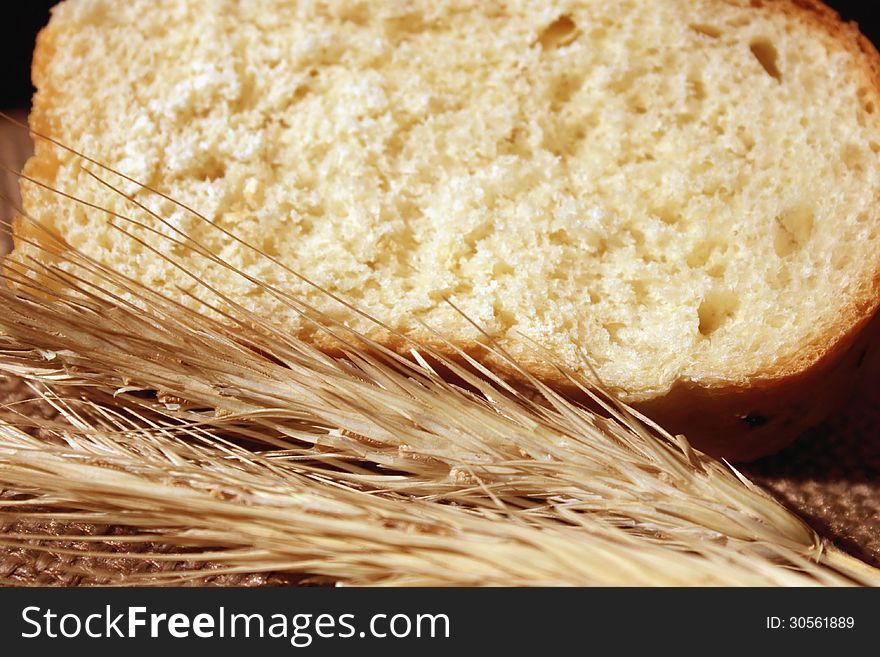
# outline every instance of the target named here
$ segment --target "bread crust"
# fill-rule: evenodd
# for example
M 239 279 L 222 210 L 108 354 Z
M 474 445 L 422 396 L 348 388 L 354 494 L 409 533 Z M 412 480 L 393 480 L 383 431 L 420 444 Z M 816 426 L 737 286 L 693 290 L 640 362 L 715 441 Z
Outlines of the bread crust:
M 861 375 L 867 351 L 880 329 L 877 311 L 880 301 L 880 256 L 872 280 L 865 282 L 835 326 L 794 356 L 749 376 L 747 380 L 679 380 L 662 396 L 634 402 L 634 406 L 673 433 L 685 434 L 699 450 L 735 461 L 751 460 L 778 451 L 807 429 L 821 422 L 850 395 Z M 838 14 L 817 0 L 715 0 L 722 3 L 753 10 L 778 12 L 808 25 L 822 41 L 851 53 L 872 96 L 868 99 L 880 109 L 880 55 L 853 23 L 843 23 Z M 55 55 L 57 34 L 62 28 L 51 22 L 39 35 L 33 61 L 32 77 L 38 90 L 29 120 L 33 132 L 47 135 L 56 134 L 52 82 L 47 74 L 48 64 Z M 408 337 L 460 362 L 455 347 L 478 359 L 491 362 L 501 373 L 522 381 L 525 377 L 502 358 L 488 356 L 483 345 L 457 343 L 453 347 L 427 332 L 413 332 Z M 578 394 L 562 375 L 536 351 L 534 358 L 520 358 L 520 365 L 531 375 L 567 393 Z M 25 167 L 25 174 L 51 182 L 58 164 L 52 150 L 38 140 L 36 151 Z M 45 242 L 45 237 L 28 222 L 18 218 L 13 225 L 15 249 L 20 252 L 26 240 Z M 372 337 L 405 355 L 413 343 L 383 332 Z M 338 344 L 314 333 L 308 338 L 327 352 L 338 352 Z M 880 117 L 870 117 L 880 129 Z

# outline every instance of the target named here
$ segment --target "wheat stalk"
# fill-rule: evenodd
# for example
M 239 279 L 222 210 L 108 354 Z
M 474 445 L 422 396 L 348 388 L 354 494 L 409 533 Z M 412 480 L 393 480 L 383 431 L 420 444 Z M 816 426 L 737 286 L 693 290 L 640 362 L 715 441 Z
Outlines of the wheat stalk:
M 528 384 L 515 386 L 462 350 L 453 359 L 428 346 L 413 344 L 407 359 L 288 294 L 242 272 L 236 273 L 274 296 L 340 345 L 340 355 L 327 355 L 268 318 L 255 316 L 218 290 L 200 285 L 201 312 L 146 287 L 64 245 L 60 263 L 23 258 L 6 270 L 11 287 L 0 291 L 0 370 L 40 382 L 39 393 L 59 410 L 67 422 L 46 424 L 7 408 L 0 419 L 0 485 L 26 495 L 23 501 L 0 503 L 5 519 L 58 516 L 79 522 L 115 523 L 136 529 L 129 541 L 152 541 L 187 549 L 179 555 L 132 553 L 132 558 L 209 559 L 220 572 L 288 571 L 315 574 L 352 584 L 750 584 L 754 585 L 878 583 L 876 572 L 825 547 L 812 530 L 725 463 L 710 459 L 603 393 L 597 384 L 559 366 L 559 371 L 604 413 L 577 404 L 533 379 L 488 336 L 485 349 Z M 213 252 L 182 234 L 172 237 L 154 226 L 168 224 L 143 203 L 132 201 L 131 215 L 115 214 L 117 228 L 178 267 L 188 266 L 156 246 L 165 239 L 199 256 L 204 266 L 227 267 Z M 6 534 L 3 543 L 55 551 L 66 537 Z M 150 582 L 195 577 L 202 572 L 150 574 Z M 41 429 L 39 440 L 24 429 Z M 359 311 L 337 299 L 348 313 Z

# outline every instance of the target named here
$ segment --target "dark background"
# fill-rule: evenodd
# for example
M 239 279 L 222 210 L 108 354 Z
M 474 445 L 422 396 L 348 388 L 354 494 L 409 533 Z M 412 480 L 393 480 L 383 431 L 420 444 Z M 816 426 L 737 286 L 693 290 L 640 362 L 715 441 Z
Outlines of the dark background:
M 0 109 L 28 106 L 32 90 L 29 79 L 30 59 L 36 34 L 42 26 L 48 21 L 49 7 L 55 4 L 55 0 L 28 0 L 7 5 L 7 27 L 3 36 L 0 40 L 0 60 L 2 67 L 0 82 Z M 857 21 L 866 35 L 876 44 L 880 44 L 880 27 L 874 14 L 878 14 L 875 0 L 862 0 L 858 2 L 850 0 L 829 0 L 825 3 L 836 9 L 845 19 Z

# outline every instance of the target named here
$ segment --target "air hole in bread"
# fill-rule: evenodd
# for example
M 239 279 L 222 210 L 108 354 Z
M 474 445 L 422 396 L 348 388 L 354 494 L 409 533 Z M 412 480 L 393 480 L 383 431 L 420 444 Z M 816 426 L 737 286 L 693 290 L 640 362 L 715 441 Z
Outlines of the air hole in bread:
M 831 262 L 832 267 L 838 270 L 845 270 L 852 264 L 853 260 L 852 256 L 848 248 L 840 248 L 833 251 Z
M 868 114 L 872 114 L 877 110 L 874 102 L 867 97 L 872 93 L 867 87 L 860 87 L 857 92 L 857 96 L 864 110 Z
M 605 325 L 605 328 L 608 333 L 609 338 L 612 342 L 620 344 L 622 340 L 619 332 L 627 326 L 623 323 L 617 322 L 613 322 Z
M 841 158 L 848 169 L 861 174 L 865 168 L 865 154 L 861 147 L 853 143 L 845 143 L 841 149 Z
M 808 205 L 798 205 L 783 212 L 775 219 L 774 238 L 774 247 L 776 254 L 780 257 L 785 257 L 803 248 L 812 235 L 814 224 L 814 212 Z
M 752 53 L 767 73 L 769 75 L 778 81 L 782 81 L 782 75 L 778 65 L 778 53 L 776 48 L 770 40 L 765 38 L 756 38 L 750 44 L 750 49 Z
M 649 285 L 648 281 L 640 280 L 631 280 L 629 283 L 633 292 L 636 302 L 641 305 L 645 305 L 650 301 L 649 294 Z
M 494 277 L 498 277 L 508 275 L 514 275 L 515 271 L 514 267 L 507 262 L 503 261 L 498 261 L 493 265 L 492 272 Z
M 608 89 L 616 94 L 622 94 L 634 89 L 637 95 L 638 89 L 637 83 L 640 77 L 645 75 L 646 71 L 640 68 L 636 67 L 626 69 L 623 74 L 612 80 L 608 85 Z
M 651 212 L 661 220 L 664 224 L 671 225 L 677 224 L 682 218 L 680 211 L 676 206 L 670 204 L 658 207 L 652 208 Z
M 423 15 L 417 10 L 412 11 L 385 19 L 385 30 L 388 35 L 395 43 L 411 35 L 418 34 L 426 31 L 429 27 Z
M 549 89 L 549 94 L 553 109 L 558 111 L 560 107 L 569 102 L 577 91 L 580 90 L 583 84 L 583 75 L 574 75 L 568 72 L 563 73 L 550 82 Z
M 573 41 L 577 34 L 577 27 L 574 21 L 566 15 L 562 15 L 543 29 L 539 36 L 538 40 L 544 50 L 549 50 L 561 47 L 567 45 Z
M 709 336 L 719 330 L 728 320 L 734 316 L 739 307 L 739 297 L 733 292 L 729 290 L 721 290 L 715 289 L 706 294 L 698 309 L 699 327 L 699 333 L 704 336 Z
M 293 104 L 303 99 L 310 91 L 310 86 L 305 84 L 297 87 L 294 92 L 291 98 Z
M 696 32 L 714 39 L 720 37 L 722 33 L 721 29 L 711 25 L 701 24 L 690 24 L 689 27 Z
M 705 100 L 707 96 L 705 85 L 697 73 L 690 73 L 687 78 L 688 100 L 697 104 Z
M 687 265 L 692 268 L 700 268 L 706 265 L 717 244 L 714 242 L 706 240 L 697 243 L 688 255 L 686 259 Z
M 192 169 L 191 174 L 196 180 L 205 181 L 211 181 L 223 178 L 226 174 L 226 164 L 218 158 L 213 157 L 209 157 L 203 161 L 199 163 Z
M 356 25 L 362 26 L 367 25 L 370 21 L 371 15 L 368 3 L 365 2 L 361 3 L 355 3 L 349 6 L 343 5 L 340 9 L 339 18 L 345 21 L 348 21 Z
M 548 237 L 548 241 L 553 245 L 562 246 L 569 244 L 570 240 L 568 233 L 565 229 L 560 229 L 550 233 Z
M 495 330 L 500 333 L 506 333 L 517 324 L 515 313 L 503 307 L 500 302 L 496 302 L 493 306 L 493 313 L 497 323 Z

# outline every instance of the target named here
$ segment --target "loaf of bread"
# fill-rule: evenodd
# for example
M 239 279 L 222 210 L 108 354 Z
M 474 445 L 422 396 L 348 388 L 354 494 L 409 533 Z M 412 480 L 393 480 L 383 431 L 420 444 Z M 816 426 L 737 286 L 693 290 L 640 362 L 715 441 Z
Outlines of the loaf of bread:
M 69 0 L 57 6 L 35 49 L 32 127 L 197 209 L 212 223 L 117 177 L 127 198 L 88 176 L 82 159 L 41 141 L 25 172 L 54 188 L 175 235 L 129 199 L 144 204 L 243 272 L 289 290 L 315 306 L 340 317 L 344 309 L 314 288 L 216 230 L 223 227 L 404 334 L 450 352 L 422 323 L 483 359 L 485 338 L 444 301 L 448 298 L 539 378 L 566 387 L 535 342 L 571 368 L 596 373 L 607 388 L 708 452 L 742 460 L 774 451 L 823 418 L 846 394 L 864 357 L 880 295 L 880 57 L 856 29 L 814 0 L 299 0 Z M 157 289 L 196 304 L 184 291 L 203 297 L 196 281 L 110 226 L 110 216 L 24 181 L 24 210 L 80 250 Z M 147 231 L 128 227 L 255 313 L 289 323 L 290 329 L 331 349 L 275 297 L 227 269 L 205 267 L 203 259 Z M 398 348 L 406 347 L 364 319 L 349 317 L 350 325 Z M 19 238 L 13 259 L 48 256 Z M 18 221 L 17 237 L 39 238 L 28 222 Z

